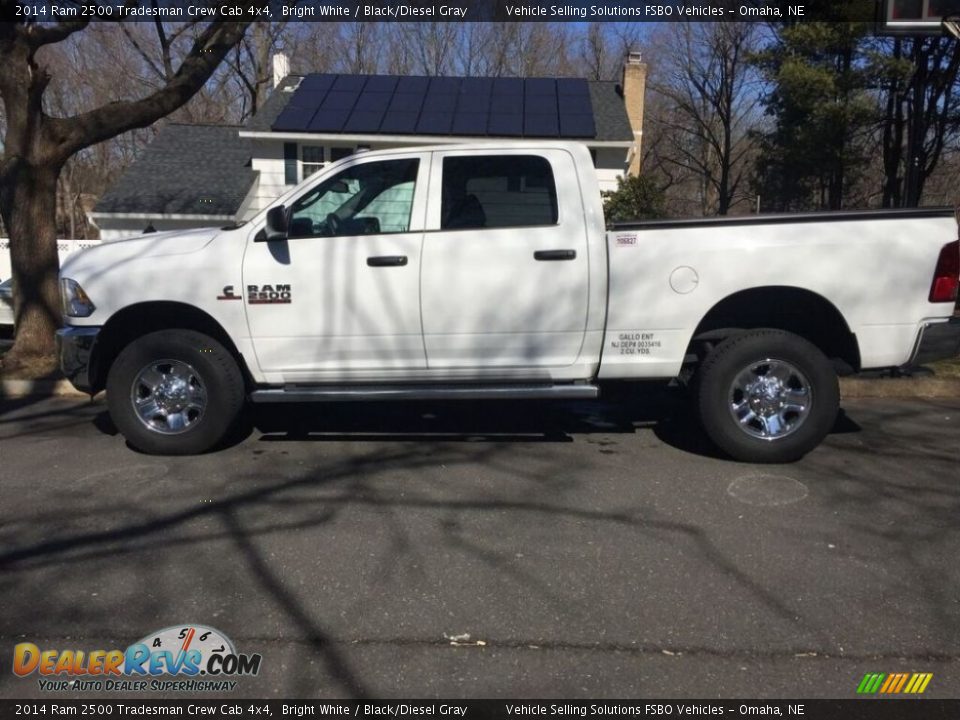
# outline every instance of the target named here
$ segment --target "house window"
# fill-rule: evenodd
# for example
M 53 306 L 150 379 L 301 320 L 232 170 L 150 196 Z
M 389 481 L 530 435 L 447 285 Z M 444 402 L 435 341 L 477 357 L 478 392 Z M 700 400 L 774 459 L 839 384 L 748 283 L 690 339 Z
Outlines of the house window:
M 331 147 L 330 153 L 331 161 L 334 162 L 348 157 L 353 154 L 352 148 L 344 147 Z
M 284 143 L 283 149 L 284 153 L 284 182 L 288 185 L 295 185 L 299 180 L 297 162 L 297 147 L 296 143 Z
M 302 180 L 323 168 L 324 162 L 324 148 L 321 146 L 302 146 L 301 150 Z

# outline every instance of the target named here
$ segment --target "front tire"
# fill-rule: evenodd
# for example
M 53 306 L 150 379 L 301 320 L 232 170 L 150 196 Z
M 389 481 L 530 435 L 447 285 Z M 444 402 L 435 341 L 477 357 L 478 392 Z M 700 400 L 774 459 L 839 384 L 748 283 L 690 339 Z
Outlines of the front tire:
M 201 333 L 192 330 L 176 329 L 149 333 L 130 343 L 119 355 L 111 367 L 107 380 L 107 403 L 113 422 L 133 447 L 149 454 L 170 455 L 190 455 L 205 452 L 219 443 L 234 425 L 244 402 L 244 379 L 234 358 L 220 343 Z
M 739 461 L 762 463 L 783 463 L 798 460 L 817 446 L 833 427 L 839 408 L 839 389 L 837 376 L 830 362 L 818 348 L 799 336 L 779 330 L 762 329 L 743 332 L 726 339 L 707 356 L 698 374 L 697 408 L 702 425 L 708 436 L 722 450 Z

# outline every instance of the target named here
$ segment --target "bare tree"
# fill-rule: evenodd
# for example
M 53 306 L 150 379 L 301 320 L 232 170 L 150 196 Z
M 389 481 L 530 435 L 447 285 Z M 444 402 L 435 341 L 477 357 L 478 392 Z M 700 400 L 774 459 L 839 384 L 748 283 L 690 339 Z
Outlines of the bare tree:
M 589 24 L 578 44 L 581 69 L 578 74 L 591 80 L 619 80 L 623 61 L 628 52 L 637 48 L 640 44 L 640 28 L 638 23 L 594 23 Z
M 39 55 L 45 47 L 62 43 L 88 28 L 88 21 L 64 21 L 53 24 L 25 21 L 0 23 L 0 92 L 7 124 L 0 161 L 0 214 L 9 233 L 15 291 L 16 337 L 14 346 L 4 359 L 4 368 L 52 357 L 54 350 L 54 333 L 60 318 L 55 218 L 58 180 L 66 162 L 80 151 L 133 128 L 144 127 L 182 107 L 202 88 L 234 45 L 241 39 L 250 22 L 212 21 L 200 29 L 188 52 L 172 75 L 154 91 L 139 99 L 113 101 L 67 117 L 51 115 L 44 98 L 53 77 Z M 10 0 L 2 0 L 4 16 L 11 17 Z
M 262 22 L 254 23 L 250 30 L 241 40 L 231 54 L 229 65 L 234 77 L 242 90 L 242 99 L 240 104 L 239 121 L 255 115 L 265 100 L 272 86 L 272 58 L 281 45 L 283 36 L 289 21 L 285 19 L 274 22 Z
M 890 41 L 890 54 L 882 56 L 880 132 L 882 140 L 884 168 L 883 207 L 915 207 L 920 203 L 926 182 L 936 168 L 947 144 L 960 127 L 958 100 L 955 92 L 960 60 L 956 39 L 947 37 L 927 38 L 896 38 Z
M 703 213 L 726 215 L 733 204 L 747 168 L 746 158 L 751 149 L 747 130 L 756 119 L 759 92 L 753 85 L 753 70 L 746 60 L 756 34 L 756 25 L 749 23 L 711 23 L 679 22 L 670 24 L 659 44 L 664 50 L 657 78 L 650 88 L 667 100 L 667 111 L 659 120 L 667 129 L 675 155 L 674 162 L 694 171 L 699 179 Z

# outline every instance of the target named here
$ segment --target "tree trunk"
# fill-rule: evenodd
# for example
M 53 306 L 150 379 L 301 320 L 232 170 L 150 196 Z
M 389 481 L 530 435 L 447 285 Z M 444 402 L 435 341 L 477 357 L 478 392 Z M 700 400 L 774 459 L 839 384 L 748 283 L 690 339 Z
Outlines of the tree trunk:
M 70 117 L 50 117 L 43 112 L 43 95 L 51 79 L 47 68 L 37 61 L 36 52 L 45 45 L 58 43 L 87 28 L 89 20 L 51 23 L 0 22 L 0 98 L 3 102 L 6 124 L 0 159 L 0 213 L 9 232 L 14 285 L 16 332 L 14 346 L 3 359 L 3 369 L 28 365 L 30 370 L 51 367 L 55 351 L 54 330 L 61 324 L 56 237 L 58 179 L 67 159 L 82 150 L 131 129 L 147 126 L 184 105 L 204 86 L 231 47 L 241 39 L 250 22 L 212 21 L 196 37 L 190 52 L 164 86 L 139 100 L 111 102 Z M 239 0 L 238 7 L 252 7 L 252 0 Z
M 15 324 L 16 332 L 14 346 L 4 358 L 4 366 L 10 368 L 41 358 L 49 359 L 55 352 L 54 331 L 61 323 L 61 316 L 58 274 L 59 267 L 55 223 L 57 200 L 57 181 L 61 167 L 54 166 L 35 166 L 21 162 L 0 196 L 0 212 L 10 235 L 10 249 L 14 283 L 17 289 L 15 293 Z

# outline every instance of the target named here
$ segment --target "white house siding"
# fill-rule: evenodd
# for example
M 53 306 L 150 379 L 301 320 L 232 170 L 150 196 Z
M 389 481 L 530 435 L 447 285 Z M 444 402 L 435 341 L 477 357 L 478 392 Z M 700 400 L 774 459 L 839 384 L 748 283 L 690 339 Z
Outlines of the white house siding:
M 252 217 L 289 189 L 285 182 L 283 143 L 269 140 L 254 139 L 254 151 L 251 163 L 252 169 L 258 173 L 258 178 L 255 184 L 253 199 L 248 208 L 247 213 L 248 217 Z
M 617 189 L 617 179 L 624 176 L 626 169 L 626 162 L 627 150 L 620 148 L 601 147 L 595 149 L 595 163 L 599 185 L 602 192 L 613 191 Z
M 221 218 L 204 218 L 200 217 L 189 219 L 168 219 L 144 216 L 140 218 L 95 218 L 96 223 L 100 229 L 100 238 L 104 241 L 110 241 L 134 236 L 141 235 L 146 226 L 151 225 L 158 232 L 206 227 L 221 227 L 226 225 L 232 220 Z

